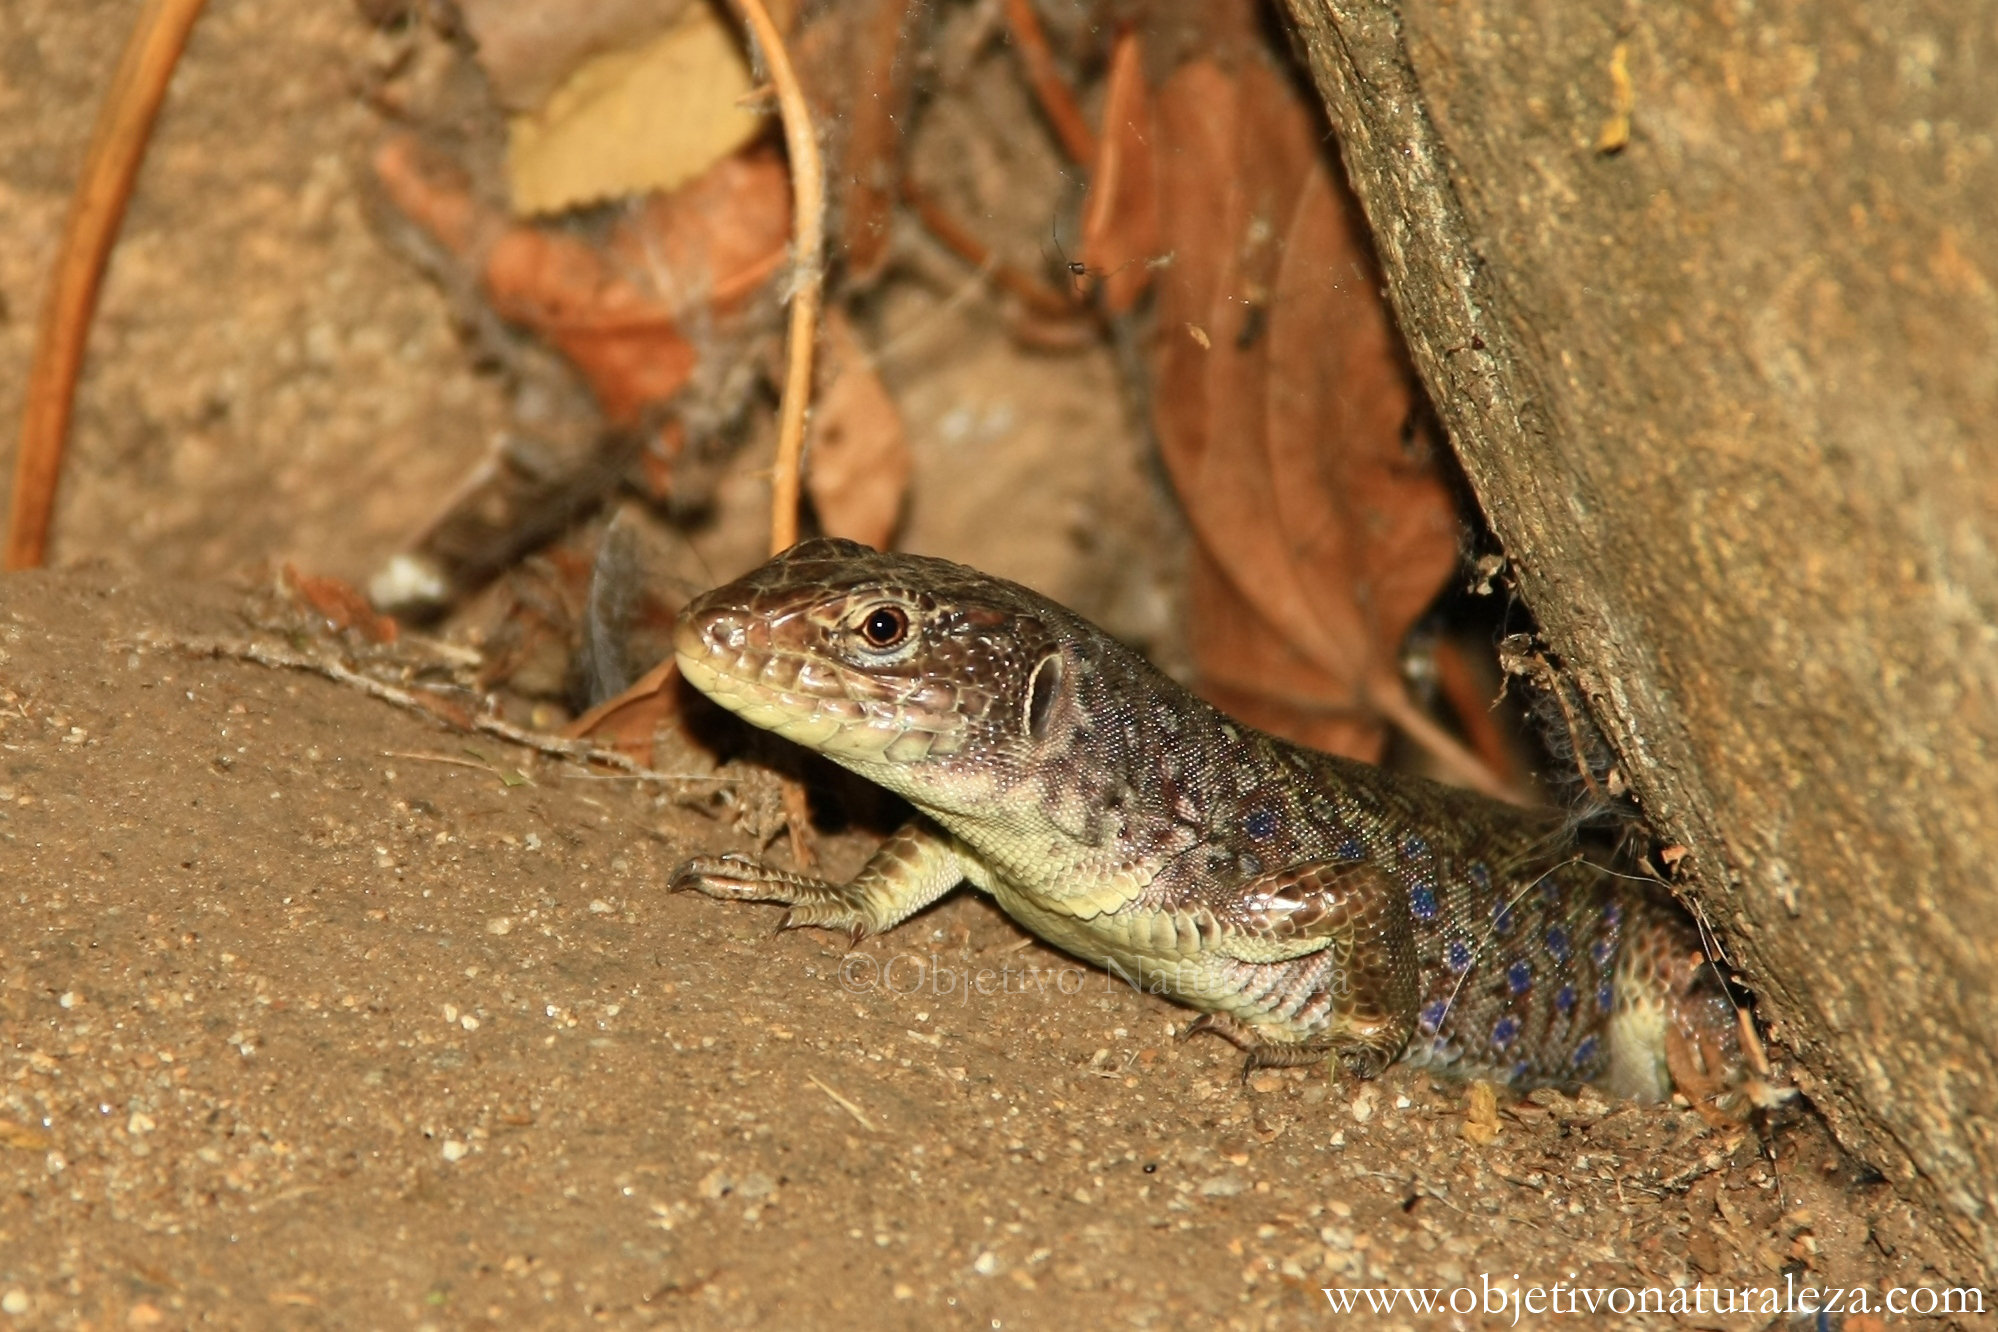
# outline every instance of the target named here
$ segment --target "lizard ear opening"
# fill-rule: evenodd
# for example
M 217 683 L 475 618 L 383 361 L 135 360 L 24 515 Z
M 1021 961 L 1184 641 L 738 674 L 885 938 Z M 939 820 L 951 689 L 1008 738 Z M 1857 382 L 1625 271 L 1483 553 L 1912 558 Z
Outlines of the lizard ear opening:
M 1029 681 L 1028 693 L 1029 697 L 1025 720 L 1027 736 L 1037 741 L 1045 740 L 1064 675 L 1064 666 L 1061 654 L 1057 651 L 1047 655 L 1037 664 Z

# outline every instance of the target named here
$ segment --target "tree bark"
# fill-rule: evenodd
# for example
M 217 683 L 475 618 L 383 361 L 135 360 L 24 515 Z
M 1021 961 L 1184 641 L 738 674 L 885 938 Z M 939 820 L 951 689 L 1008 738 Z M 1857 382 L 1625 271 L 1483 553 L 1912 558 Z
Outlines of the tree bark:
M 1998 576 L 1998 26 L 1975 0 L 1638 6 L 1625 0 L 1508 4 L 1469 0 L 1287 0 L 1378 243 L 1398 318 L 1471 482 L 1548 640 L 1590 700 L 1656 830 L 1686 848 L 1688 883 L 1798 1063 L 1803 1085 L 1849 1148 L 1937 1203 L 1976 1263 L 1998 1272 Z

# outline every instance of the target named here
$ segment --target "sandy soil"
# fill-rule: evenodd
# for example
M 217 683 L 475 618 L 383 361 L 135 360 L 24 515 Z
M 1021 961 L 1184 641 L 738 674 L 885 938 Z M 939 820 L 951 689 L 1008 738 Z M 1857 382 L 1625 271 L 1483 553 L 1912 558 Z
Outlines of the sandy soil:
M 346 7 L 214 0 L 190 48 L 106 286 L 58 525 L 57 562 L 98 566 L 0 583 L 0 1328 L 187 1326 L 1044 1326 L 1324 1326 L 1328 1287 L 1524 1284 L 1913 1284 L 1944 1251 L 1919 1217 L 1805 1119 L 1764 1140 L 1717 1136 L 1689 1112 L 1546 1094 L 1501 1108 L 1496 1142 L 1466 1140 L 1464 1089 L 1401 1072 L 1357 1089 L 1313 1069 L 1241 1079 L 1230 1047 L 1174 1038 L 1187 1015 L 1034 944 L 983 902 L 962 894 L 860 950 L 813 931 L 774 936 L 775 911 L 665 896 L 660 885 L 684 855 L 752 845 L 719 792 L 753 815 L 770 791 L 753 764 L 722 767 L 726 782 L 641 783 L 457 733 L 322 678 L 175 647 L 198 641 L 335 650 L 254 626 L 219 575 L 274 557 L 358 580 L 432 511 L 510 417 L 503 388 L 469 368 L 444 301 L 369 234 L 350 180 L 380 124 L 355 99 L 375 48 Z M 1106 357 L 1024 355 L 975 304 L 943 317 L 947 283 L 889 291 L 881 324 L 904 350 L 884 369 L 908 419 L 918 467 L 907 542 L 1022 578 L 1169 649 L 1171 543 Z M 15 420 L 42 280 L 94 102 L 134 6 L 121 0 L 15 0 L 0 9 L 0 415 Z M 757 545 L 739 522 L 690 554 L 689 566 L 727 577 Z M 756 513 L 751 456 L 724 489 L 723 515 Z M 866 855 L 860 828 L 823 841 L 834 873 Z M 1039 247 L 1047 213 L 1019 203 L 1017 250 Z M 690 749 L 679 767 L 712 774 L 715 755 Z M 1399 1309 L 1368 1326 L 1436 1323 Z M 1763 1315 L 1687 1324 L 1760 1328 Z
M 1867 1186 L 1809 1121 L 1778 1136 L 1774 1167 L 1754 1136 L 1724 1141 L 1689 1112 L 1546 1095 L 1504 1109 L 1495 1144 L 1465 1141 L 1463 1090 L 1396 1070 L 1376 1086 L 1339 1087 L 1321 1069 L 1241 1078 L 1232 1048 L 1173 1036 L 1186 1014 L 1033 944 L 982 901 L 960 896 L 856 951 L 817 931 L 772 936 L 773 912 L 663 894 L 660 883 L 686 853 L 747 845 L 731 828 L 681 806 L 707 789 L 618 780 L 442 727 L 326 680 L 172 646 L 256 641 L 230 593 L 167 592 L 90 572 L 10 577 L 0 600 L 0 1144 L 0 1290 L 18 1325 L 569 1326 L 587 1320 L 742 1326 L 1320 1325 L 1328 1285 L 1480 1286 L 1482 1276 L 1640 1285 L 1828 1271 L 1850 1284 L 1920 1278 L 1923 1225 L 1881 1185 Z M 836 873 L 866 850 L 858 832 L 827 846 Z

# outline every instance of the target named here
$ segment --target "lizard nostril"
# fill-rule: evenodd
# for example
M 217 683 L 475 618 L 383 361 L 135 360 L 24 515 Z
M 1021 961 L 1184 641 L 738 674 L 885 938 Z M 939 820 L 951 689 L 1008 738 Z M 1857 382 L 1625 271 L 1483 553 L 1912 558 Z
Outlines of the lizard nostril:
M 683 618 L 680 630 L 683 642 L 691 639 L 698 643 L 707 651 L 713 653 L 742 651 L 748 640 L 748 622 L 742 614 L 725 611 L 710 611 L 703 614 Z

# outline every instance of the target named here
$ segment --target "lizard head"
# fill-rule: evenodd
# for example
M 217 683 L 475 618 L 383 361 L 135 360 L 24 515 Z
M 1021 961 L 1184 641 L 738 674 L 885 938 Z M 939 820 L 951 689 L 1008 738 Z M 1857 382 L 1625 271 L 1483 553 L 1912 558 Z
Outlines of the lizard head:
M 689 683 L 746 720 L 819 752 L 932 810 L 978 815 L 1019 781 L 1048 746 L 1061 743 L 1059 722 L 1068 709 L 1064 647 L 1092 637 L 1070 631 L 1071 613 L 1019 586 L 940 559 L 881 553 L 849 541 L 821 538 L 800 543 L 734 582 L 700 596 L 683 610 L 676 624 L 676 662 Z

